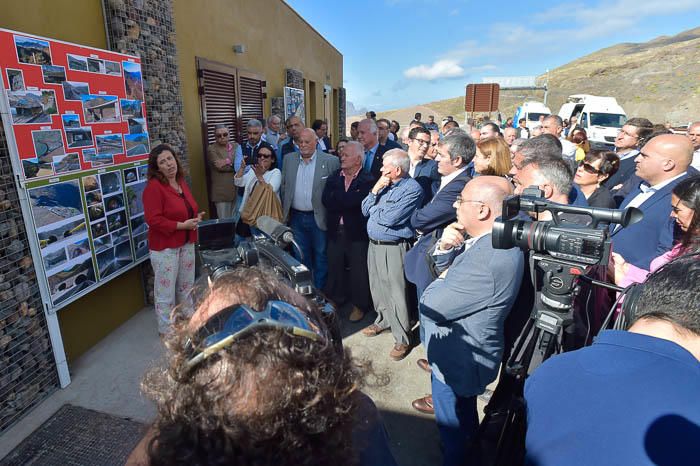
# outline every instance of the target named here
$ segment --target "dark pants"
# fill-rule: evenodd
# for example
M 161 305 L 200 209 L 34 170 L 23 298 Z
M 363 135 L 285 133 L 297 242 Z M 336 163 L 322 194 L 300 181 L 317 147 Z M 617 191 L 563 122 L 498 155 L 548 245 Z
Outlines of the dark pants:
M 303 255 L 303 261 L 298 256 L 297 258 L 312 271 L 314 283 L 315 287 L 320 290 L 324 288 L 327 276 L 328 266 L 326 251 L 326 232 L 320 229 L 316 223 L 313 212 L 304 212 L 292 210 L 291 215 L 290 226 L 293 232 L 295 240 L 299 245 Z
M 431 376 L 431 387 L 436 420 L 443 446 L 443 466 L 458 466 L 479 464 L 478 458 L 467 458 L 469 443 L 473 440 L 478 428 L 478 417 L 476 396 L 470 397 L 463 397 L 458 395 L 447 385 Z
M 370 307 L 370 296 L 367 263 L 368 239 L 353 241 L 344 230 L 342 225 L 339 225 L 336 238 L 328 238 L 327 256 L 328 260 L 328 277 L 326 287 L 326 292 L 329 297 L 340 304 L 349 300 L 353 305 L 366 312 Z M 345 270 L 347 265 L 350 270 Z

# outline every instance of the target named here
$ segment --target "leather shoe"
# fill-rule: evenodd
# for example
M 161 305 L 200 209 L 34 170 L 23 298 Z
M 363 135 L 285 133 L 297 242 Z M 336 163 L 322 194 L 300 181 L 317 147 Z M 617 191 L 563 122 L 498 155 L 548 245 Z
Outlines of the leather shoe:
M 396 361 L 399 361 L 405 358 L 409 354 L 410 350 L 410 346 L 406 344 L 395 343 L 392 349 L 389 354 L 390 358 Z
M 348 318 L 350 322 L 357 322 L 361 321 L 364 317 L 365 313 L 360 309 L 356 306 L 353 306 Z
M 376 324 L 372 324 L 361 330 L 362 334 L 368 337 L 373 337 L 378 335 L 388 329 L 383 329 L 377 325 Z
M 417 365 L 423 370 L 429 373 L 433 373 L 429 363 L 427 359 L 423 358 L 417 360 Z
M 429 414 L 434 414 L 434 408 L 433 404 L 432 395 L 428 395 L 417 399 L 412 402 L 412 407 L 418 411 L 422 413 Z

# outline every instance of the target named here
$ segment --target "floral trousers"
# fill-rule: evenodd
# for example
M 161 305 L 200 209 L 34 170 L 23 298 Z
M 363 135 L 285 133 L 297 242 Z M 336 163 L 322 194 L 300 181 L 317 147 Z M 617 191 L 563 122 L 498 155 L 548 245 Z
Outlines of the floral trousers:
M 193 311 L 189 298 L 189 294 L 194 284 L 195 270 L 195 259 L 194 244 L 188 243 L 178 248 L 172 248 L 161 251 L 150 251 L 150 260 L 155 273 L 154 288 L 155 309 L 158 321 L 158 330 L 161 335 L 169 332 L 172 318 L 171 314 L 176 305 L 182 306 L 184 312 L 190 315 Z

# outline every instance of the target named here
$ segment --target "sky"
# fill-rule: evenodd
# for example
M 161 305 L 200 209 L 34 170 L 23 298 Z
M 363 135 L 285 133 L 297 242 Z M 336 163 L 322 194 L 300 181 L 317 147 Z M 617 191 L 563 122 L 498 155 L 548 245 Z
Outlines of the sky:
M 644 42 L 662 35 L 671 35 L 700 26 L 700 0 L 610 0 L 537 2 L 530 0 L 499 2 L 460 0 L 285 0 L 344 55 L 344 83 L 349 101 L 358 109 L 389 110 L 464 95 L 466 84 L 482 82 L 483 77 L 538 75 L 600 49 L 624 42 Z

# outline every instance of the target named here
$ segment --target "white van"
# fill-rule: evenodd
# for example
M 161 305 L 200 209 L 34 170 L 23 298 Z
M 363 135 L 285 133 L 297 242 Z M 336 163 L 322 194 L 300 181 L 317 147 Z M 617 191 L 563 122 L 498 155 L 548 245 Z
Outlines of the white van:
M 585 129 L 592 148 L 601 149 L 614 147 L 615 138 L 627 119 L 624 109 L 619 105 L 614 97 L 595 96 L 582 94 L 568 96 L 567 102 L 563 104 L 558 114 L 564 121 L 572 116 L 578 116 L 577 125 Z
M 551 110 L 541 102 L 533 101 L 525 101 L 522 106 L 518 107 L 513 119 L 513 127 L 518 127 L 518 123 L 521 118 L 526 118 L 526 126 L 530 131 L 539 124 L 539 120 L 541 116 L 546 116 L 551 114 Z

